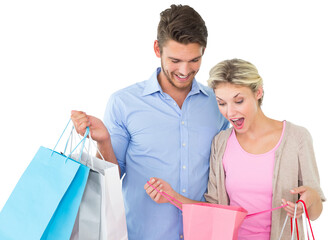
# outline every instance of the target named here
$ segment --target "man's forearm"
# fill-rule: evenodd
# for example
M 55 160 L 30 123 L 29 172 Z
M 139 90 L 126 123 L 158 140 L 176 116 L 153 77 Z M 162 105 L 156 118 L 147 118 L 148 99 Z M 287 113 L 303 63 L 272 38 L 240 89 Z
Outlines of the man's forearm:
M 119 174 L 121 175 L 121 171 L 117 160 L 111 144 L 111 139 L 109 138 L 110 139 L 103 142 L 98 142 L 98 144 L 97 145 L 100 152 L 106 161 L 113 163 L 117 165 L 118 165 Z M 99 158 L 101 158 L 101 157 L 98 151 L 96 156 Z

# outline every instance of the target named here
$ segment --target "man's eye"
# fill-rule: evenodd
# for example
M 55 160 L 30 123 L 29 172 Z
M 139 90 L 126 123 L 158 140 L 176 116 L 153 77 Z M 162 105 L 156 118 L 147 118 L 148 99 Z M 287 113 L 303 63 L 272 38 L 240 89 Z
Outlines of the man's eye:
M 180 61 L 178 60 L 172 60 L 173 63 L 178 63 Z
M 196 58 L 198 59 L 193 59 L 192 62 L 198 62 L 200 58 Z

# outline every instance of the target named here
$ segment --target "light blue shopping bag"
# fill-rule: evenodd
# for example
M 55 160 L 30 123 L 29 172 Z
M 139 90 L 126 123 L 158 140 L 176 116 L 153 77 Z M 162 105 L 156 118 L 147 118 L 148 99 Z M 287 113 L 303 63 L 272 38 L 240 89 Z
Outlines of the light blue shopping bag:
M 70 158 L 53 150 L 42 147 L 40 148 L 23 174 L 0 213 L 0 240 L 24 240 L 53 239 L 62 240 L 69 239 L 71 234 L 76 217 L 89 173 L 89 168 Z M 80 144 L 84 145 L 86 137 L 88 133 L 88 128 L 86 133 Z M 78 147 L 79 143 L 74 150 Z

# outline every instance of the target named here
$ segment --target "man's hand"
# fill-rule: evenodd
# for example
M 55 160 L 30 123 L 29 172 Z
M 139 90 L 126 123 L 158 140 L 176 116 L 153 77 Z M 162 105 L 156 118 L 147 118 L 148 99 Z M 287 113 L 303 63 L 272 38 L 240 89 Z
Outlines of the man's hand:
M 153 187 L 151 187 L 147 182 L 144 186 L 144 190 L 145 189 L 147 194 L 151 197 L 151 199 L 158 203 L 165 203 L 169 202 L 168 200 L 157 191 L 153 188 L 155 188 L 161 192 L 165 192 L 169 195 L 173 197 L 175 197 L 176 193 L 169 184 L 165 181 L 161 179 L 157 178 L 151 178 L 149 182 Z
M 89 126 L 92 139 L 98 142 L 98 143 L 102 143 L 110 140 L 110 136 L 108 131 L 107 129 L 101 120 L 95 117 L 88 115 L 85 113 L 81 111 L 77 111 L 73 110 L 71 113 L 71 118 L 74 124 L 76 130 L 79 134 L 83 136 L 85 133 L 87 126 L 88 128 Z

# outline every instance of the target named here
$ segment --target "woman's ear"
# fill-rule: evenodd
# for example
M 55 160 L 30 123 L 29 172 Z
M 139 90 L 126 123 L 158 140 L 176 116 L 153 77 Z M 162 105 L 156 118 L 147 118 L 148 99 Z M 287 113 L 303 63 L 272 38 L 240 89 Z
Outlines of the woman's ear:
M 264 93 L 263 87 L 261 85 L 256 92 L 255 96 L 256 94 L 256 100 L 258 100 L 262 98 Z

